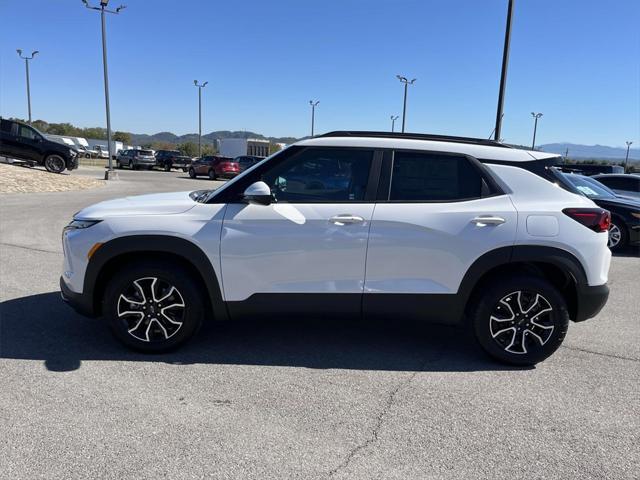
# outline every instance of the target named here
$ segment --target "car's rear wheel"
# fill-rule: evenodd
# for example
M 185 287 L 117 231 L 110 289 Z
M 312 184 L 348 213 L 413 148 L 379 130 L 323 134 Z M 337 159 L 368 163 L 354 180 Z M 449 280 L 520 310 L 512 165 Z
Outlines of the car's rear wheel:
M 115 336 L 127 346 L 140 351 L 152 353 L 168 351 L 187 341 L 198 329 L 202 322 L 204 311 L 201 295 L 203 290 L 188 271 L 181 266 L 173 263 L 141 262 L 121 269 L 112 279 L 107 286 L 104 297 L 104 314 Z
M 196 173 L 194 169 L 193 168 L 189 168 L 188 173 L 190 178 L 194 178 L 196 177 Z
M 208 176 L 210 180 L 216 180 L 217 177 L 214 170 L 212 169 L 208 171 Z
M 617 251 L 622 250 L 626 246 L 627 240 L 627 234 L 626 229 L 623 223 L 618 219 L 614 218 L 609 229 L 608 234 L 608 245 L 609 249 L 613 251 Z
M 481 292 L 473 298 L 470 311 L 473 327 L 478 342 L 489 355 L 502 362 L 514 365 L 533 365 L 547 358 L 559 348 L 567 332 L 569 316 L 565 300 L 555 287 L 544 279 L 533 276 L 511 276 L 494 282 L 483 287 Z
M 116 159 L 116 168 L 118 169 L 122 169 L 122 165 L 119 159 Z
M 164 170 L 165 172 L 169 172 L 171 169 L 171 164 L 167 163 L 164 166 Z
M 62 173 L 66 167 L 66 163 L 64 159 L 59 155 L 55 154 L 52 154 L 47 156 L 44 162 L 44 167 L 45 165 L 46 170 L 52 173 Z

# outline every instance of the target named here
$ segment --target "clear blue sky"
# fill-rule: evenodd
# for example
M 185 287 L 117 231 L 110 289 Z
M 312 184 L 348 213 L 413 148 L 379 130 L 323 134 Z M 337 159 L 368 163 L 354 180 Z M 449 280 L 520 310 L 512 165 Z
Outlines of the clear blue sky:
M 316 132 L 338 129 L 389 129 L 389 115 L 402 113 L 402 89 L 395 74 L 419 79 L 410 90 L 406 130 L 487 137 L 494 123 L 507 0 L 323 0 L 178 1 L 122 0 L 128 6 L 121 15 L 108 17 L 108 39 L 113 129 L 141 133 L 172 131 L 179 134 L 197 131 L 197 92 L 192 80 L 210 81 L 204 92 L 203 131 L 244 129 L 275 136 L 302 136 L 309 133 L 310 99 L 318 99 Z M 531 111 L 544 112 L 539 128 L 538 144 L 560 141 L 621 146 L 628 140 L 640 145 L 640 0 L 516 0 L 503 135 L 508 142 L 529 144 L 532 130 Z M 0 0 L 0 115 L 27 117 L 24 68 L 14 49 L 41 50 L 31 67 L 33 117 L 53 122 L 69 122 L 83 127 L 105 125 L 100 42 L 99 13 L 85 9 L 80 0 Z

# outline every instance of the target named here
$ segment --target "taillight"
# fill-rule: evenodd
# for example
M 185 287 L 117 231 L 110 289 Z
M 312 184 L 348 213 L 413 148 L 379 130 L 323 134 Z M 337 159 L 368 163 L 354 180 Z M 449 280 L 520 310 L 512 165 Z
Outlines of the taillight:
M 611 216 L 609 211 L 603 209 L 583 208 L 567 208 L 562 211 L 566 215 L 590 229 L 597 232 L 606 232 L 609 230 L 611 223 Z

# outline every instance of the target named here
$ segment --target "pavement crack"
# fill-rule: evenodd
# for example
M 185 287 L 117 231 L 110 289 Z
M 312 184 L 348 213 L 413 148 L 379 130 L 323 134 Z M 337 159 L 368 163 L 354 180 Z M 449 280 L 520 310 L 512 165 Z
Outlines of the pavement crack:
M 10 247 L 23 249 L 28 250 L 41 252 L 46 253 L 58 254 L 62 253 L 61 251 L 57 251 L 42 249 L 20 245 L 7 243 L 3 242 L 0 242 L 1 247 L 2 246 L 6 246 Z
M 636 362 L 640 362 L 640 359 L 612 354 L 594 351 L 580 348 L 576 347 L 573 347 L 562 345 L 561 348 L 569 349 L 570 350 L 602 356 L 612 358 Z
M 373 428 L 367 439 L 350 450 L 344 460 L 336 467 L 329 472 L 328 477 L 332 477 L 342 470 L 348 467 L 351 462 L 359 453 L 367 448 L 378 440 L 378 435 L 384 423 L 385 418 L 395 403 L 398 393 L 409 385 L 415 377 L 423 368 L 413 372 L 405 379 L 398 384 L 387 396 L 386 402 L 377 417 Z

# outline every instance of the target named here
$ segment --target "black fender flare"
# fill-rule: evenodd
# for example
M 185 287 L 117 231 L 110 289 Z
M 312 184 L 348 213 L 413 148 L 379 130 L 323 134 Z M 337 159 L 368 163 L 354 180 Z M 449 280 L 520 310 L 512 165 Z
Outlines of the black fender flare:
M 95 312 L 99 309 L 98 303 L 101 299 L 95 297 L 97 292 L 95 290 L 104 267 L 111 261 L 123 255 L 138 254 L 142 255 L 150 253 L 157 254 L 164 253 L 179 257 L 195 269 L 201 277 L 207 289 L 214 316 L 218 320 L 228 320 L 228 313 L 221 294 L 220 283 L 212 264 L 202 249 L 194 243 L 180 237 L 165 235 L 131 235 L 119 237 L 102 244 L 93 255 L 88 263 L 84 279 L 83 294 L 92 299 Z
M 458 292 L 462 305 L 466 305 L 475 287 L 484 275 L 495 268 L 517 263 L 546 263 L 554 266 L 569 274 L 575 282 L 577 288 L 588 286 L 586 274 L 580 261 L 571 253 L 565 250 L 553 247 L 533 245 L 517 245 L 515 246 L 503 247 L 487 252 L 474 261 L 467 271 L 461 282 Z

